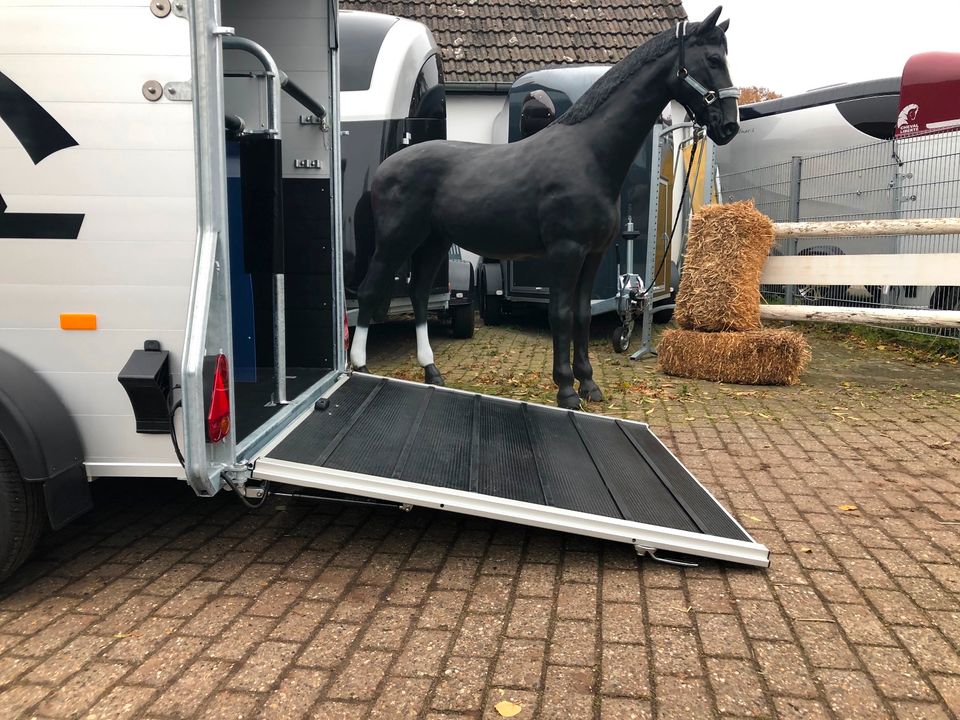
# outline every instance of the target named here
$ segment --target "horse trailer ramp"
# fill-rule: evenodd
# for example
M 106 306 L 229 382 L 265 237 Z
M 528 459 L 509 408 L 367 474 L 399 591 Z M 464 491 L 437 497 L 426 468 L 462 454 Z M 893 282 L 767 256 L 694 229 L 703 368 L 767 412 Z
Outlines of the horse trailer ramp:
M 633 544 L 638 552 L 666 562 L 680 562 L 675 554 L 761 566 L 769 565 L 769 555 L 662 444 L 645 424 L 369 375 L 355 374 L 343 378 L 314 409 L 304 414 L 255 463 L 252 477 L 273 482 L 473 515 Z

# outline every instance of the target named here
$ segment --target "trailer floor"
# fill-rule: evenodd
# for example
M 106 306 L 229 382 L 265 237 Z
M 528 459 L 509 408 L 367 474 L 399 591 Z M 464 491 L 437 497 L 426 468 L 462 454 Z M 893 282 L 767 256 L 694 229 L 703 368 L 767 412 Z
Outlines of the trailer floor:
M 649 548 L 701 555 L 699 541 L 689 535 L 754 544 L 752 539 L 643 424 L 595 415 L 359 374 L 354 374 L 330 396 L 326 409 L 314 411 L 258 463 L 255 475 L 282 481 L 284 468 L 298 471 L 287 478 L 296 484 L 329 490 L 339 488 L 329 470 L 373 478 L 363 493 L 354 484 L 347 491 L 415 503 L 432 495 L 421 491 L 425 487 L 512 502 L 495 508 L 507 519 L 534 525 L 564 516 L 537 517 L 548 508 L 616 521 L 617 539 Z M 634 532 L 634 525 L 681 533 L 687 545 L 682 548 Z M 389 488 L 399 495 L 378 495 L 382 478 L 416 485 L 417 494 L 401 498 L 404 485 Z M 437 493 L 435 505 L 470 513 L 483 505 L 459 506 Z M 766 549 L 756 545 L 748 563 L 766 564 Z M 328 483 L 318 487 L 310 481 L 311 468 Z M 570 532 L 593 533 L 571 521 Z M 703 555 L 734 559 L 707 551 Z M 471 498 L 454 494 L 451 499 Z

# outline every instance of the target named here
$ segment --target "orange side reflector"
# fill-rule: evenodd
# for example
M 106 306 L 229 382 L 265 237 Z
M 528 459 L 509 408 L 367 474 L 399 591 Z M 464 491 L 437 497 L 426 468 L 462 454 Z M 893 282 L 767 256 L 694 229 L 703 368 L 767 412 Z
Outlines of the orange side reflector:
M 66 330 L 97 330 L 97 318 L 96 314 L 64 313 L 60 315 L 60 328 Z

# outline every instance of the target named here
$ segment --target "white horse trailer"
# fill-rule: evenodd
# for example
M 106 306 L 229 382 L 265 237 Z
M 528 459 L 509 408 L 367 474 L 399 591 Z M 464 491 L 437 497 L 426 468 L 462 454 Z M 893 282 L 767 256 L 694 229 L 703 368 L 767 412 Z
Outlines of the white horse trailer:
M 341 228 L 337 8 L 331 0 L 264 3 L 251 0 L 153 0 L 150 4 L 14 0 L 0 7 L 0 324 L 0 578 L 16 570 L 47 523 L 59 528 L 91 507 L 90 481 L 103 476 L 182 478 L 201 497 L 226 489 L 249 503 L 267 495 L 273 483 L 488 517 L 630 543 L 642 554 L 677 553 L 766 566 L 769 555 L 651 433 L 647 425 L 346 372 Z

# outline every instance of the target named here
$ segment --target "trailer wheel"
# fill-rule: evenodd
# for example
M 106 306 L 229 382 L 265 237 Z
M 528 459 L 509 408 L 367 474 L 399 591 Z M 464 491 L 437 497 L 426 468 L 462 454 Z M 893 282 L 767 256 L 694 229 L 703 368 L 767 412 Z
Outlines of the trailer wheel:
M 623 353 L 628 349 L 629 343 L 629 339 L 623 326 L 618 326 L 614 331 L 611 338 L 613 350 L 617 353 Z
M 451 309 L 451 326 L 452 334 L 454 338 L 466 339 L 474 337 L 475 323 L 475 315 L 472 303 L 463 305 L 455 306 Z
M 42 493 L 42 485 L 38 483 L 25 483 L 14 460 L 5 444 L 0 440 L 0 583 L 10 576 L 27 558 L 33 550 L 45 525 L 44 507 Z
M 674 313 L 674 307 L 669 307 L 661 310 L 658 306 L 668 305 L 675 306 L 676 300 L 676 291 L 672 291 L 669 298 L 654 303 L 653 323 L 658 324 L 667 324 L 672 320 Z

